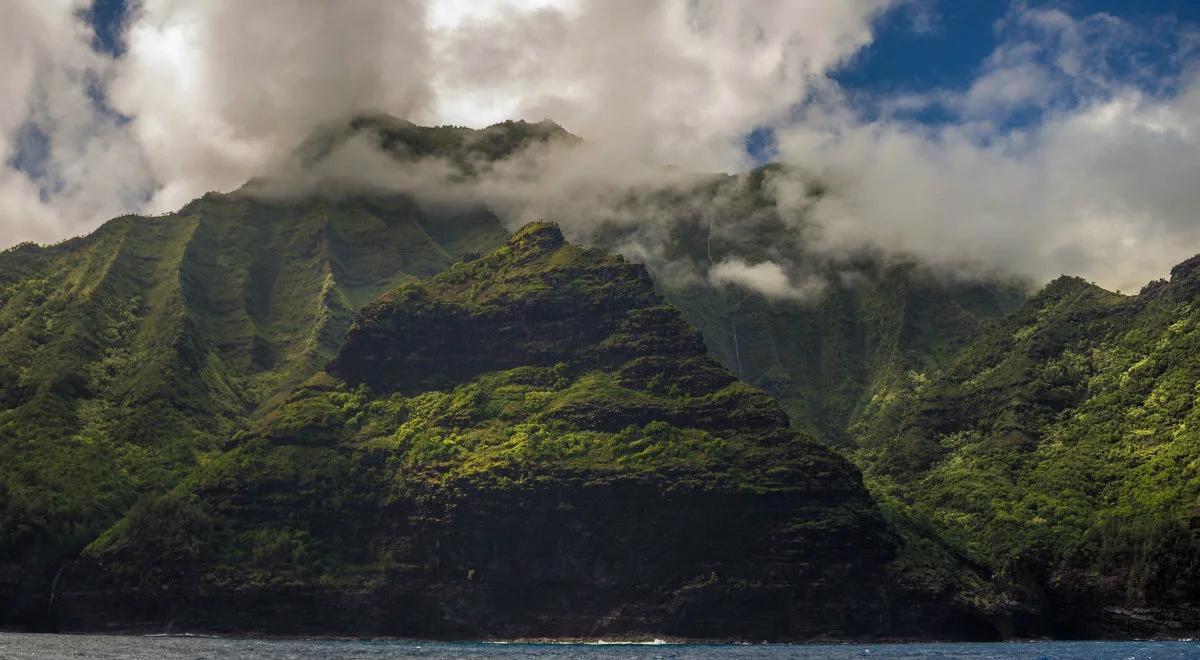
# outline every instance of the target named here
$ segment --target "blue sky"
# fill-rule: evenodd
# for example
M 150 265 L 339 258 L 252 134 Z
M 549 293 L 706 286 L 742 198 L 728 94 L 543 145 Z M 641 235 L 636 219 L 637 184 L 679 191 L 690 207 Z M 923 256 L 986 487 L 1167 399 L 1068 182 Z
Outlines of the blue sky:
M 1060 10 L 1076 18 L 1098 14 L 1110 14 L 1155 35 L 1175 31 L 1182 26 L 1200 26 L 1200 0 L 912 0 L 890 10 L 876 22 L 873 41 L 833 74 L 833 78 L 849 92 L 867 99 L 862 108 L 868 112 L 872 101 L 899 93 L 921 93 L 936 90 L 965 90 L 979 74 L 986 59 L 1011 32 L 1003 27 L 1013 11 L 1023 8 Z M 120 28 L 130 6 L 129 0 L 95 0 L 86 17 L 96 32 L 95 48 L 119 56 L 123 50 Z M 1170 62 L 1171 51 L 1162 40 L 1154 39 L 1128 54 L 1170 70 L 1179 64 Z M 769 141 L 761 132 L 748 136 L 748 147 L 756 152 L 769 153 Z M 918 120 L 934 122 L 948 119 L 934 112 L 914 117 Z M 1024 122 L 1037 119 L 1026 115 Z
M 901 91 L 926 91 L 936 88 L 964 89 L 979 72 L 981 65 L 997 46 L 1004 33 L 1000 25 L 1014 8 L 1055 8 L 1075 17 L 1104 13 L 1150 28 L 1166 20 L 1183 23 L 1200 23 L 1200 2 L 1192 0 L 1066 0 L 1040 2 L 1015 2 L 1011 0 L 939 0 L 935 2 L 913 2 L 894 9 L 877 24 L 874 41 L 834 77 L 847 88 L 879 94 Z M 1165 57 L 1162 53 L 1146 53 L 1153 57 Z
M 127 0 L 94 0 L 86 16 L 88 22 L 92 25 L 96 35 L 94 47 L 107 53 L 120 54 L 123 49 L 120 30 L 129 6 Z
M 1006 43 L 1023 36 L 1011 17 L 1017 12 L 1028 9 L 1055 9 L 1077 19 L 1108 14 L 1136 29 L 1146 38 L 1108 54 L 1108 67 L 1114 78 L 1154 93 L 1169 92 L 1182 68 L 1191 63 L 1178 57 L 1185 31 L 1200 29 L 1200 0 L 914 0 L 891 9 L 875 23 L 873 41 L 831 75 L 847 94 L 861 117 L 866 120 L 878 119 L 890 99 L 900 96 L 917 96 L 935 93 L 965 93 L 984 71 L 988 58 Z M 962 120 L 961 116 L 937 103 L 898 114 L 906 120 L 935 127 Z M 772 130 L 759 129 L 746 136 L 746 149 L 756 162 L 768 162 L 777 154 Z M 1000 130 L 1016 130 L 1038 125 L 1048 107 L 1026 107 L 997 118 Z M 1076 106 L 1086 99 L 1073 96 L 1059 99 L 1053 108 L 1061 110 Z M 1072 90 L 1073 94 L 1084 94 L 1087 90 Z M 1052 49 L 1045 56 L 1054 57 Z
M 875 23 L 873 41 L 833 73 L 832 78 L 844 89 L 863 119 L 878 118 L 890 98 L 939 92 L 964 93 L 981 74 L 989 57 L 1007 40 L 1019 37 L 1019 29 L 1011 27 L 1013 13 L 1023 9 L 1056 9 L 1076 18 L 1100 14 L 1112 15 L 1152 36 L 1117 53 L 1110 64 L 1118 76 L 1134 62 L 1144 65 L 1136 74 L 1126 70 L 1130 83 L 1158 93 L 1157 85 L 1169 85 L 1186 62 L 1174 61 L 1179 45 L 1174 39 L 1183 28 L 1200 26 L 1200 0 L 911 0 L 890 10 Z M 128 0 L 95 0 L 85 17 L 95 30 L 95 49 L 119 57 L 123 51 L 121 27 L 131 5 Z M 769 162 L 779 155 L 773 130 L 763 127 L 746 134 L 745 148 L 755 162 Z M 937 103 L 899 113 L 907 121 L 936 125 L 958 121 L 960 116 Z M 1027 107 L 998 118 L 1002 128 L 1017 129 L 1038 124 L 1046 107 Z M 29 153 L 39 153 L 42 147 L 40 136 L 35 131 L 25 137 Z M 1059 107 L 1077 105 L 1081 98 L 1059 99 Z M 36 161 L 24 166 L 36 172 Z M 1147 77 L 1145 67 L 1154 73 Z

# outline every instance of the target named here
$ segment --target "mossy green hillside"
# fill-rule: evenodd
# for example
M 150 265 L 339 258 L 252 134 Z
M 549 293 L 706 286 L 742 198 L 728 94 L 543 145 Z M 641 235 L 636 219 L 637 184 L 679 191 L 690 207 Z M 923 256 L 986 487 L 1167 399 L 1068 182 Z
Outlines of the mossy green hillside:
M 848 462 L 791 430 L 779 406 L 763 392 L 735 379 L 705 352 L 701 338 L 655 293 L 645 268 L 601 252 L 566 244 L 556 226 L 533 223 L 487 257 L 453 266 L 430 280 L 405 284 L 363 309 L 329 369 L 310 378 L 163 498 L 137 508 L 88 548 L 85 562 L 68 572 L 59 598 L 62 616 L 94 624 L 96 585 L 111 595 L 105 605 L 131 617 L 147 615 L 135 604 L 150 598 L 163 616 L 206 626 L 266 594 L 288 594 L 277 614 L 253 623 L 268 629 L 291 629 L 311 613 L 301 593 L 320 594 L 324 602 L 356 601 L 352 612 L 328 614 L 327 628 L 377 634 L 576 635 L 609 632 L 779 638 L 876 633 L 888 628 L 886 569 L 895 541 Z M 748 617 L 727 617 L 730 604 L 743 608 Z M 206 593 L 207 604 L 188 597 Z
M 208 453 L 218 450 L 253 410 L 317 370 L 331 357 L 359 307 L 400 282 L 434 274 L 465 253 L 491 249 L 507 235 L 494 217 L 482 210 L 449 217 L 429 215 L 406 197 L 270 202 L 239 194 L 212 194 L 164 217 L 118 217 L 90 236 L 50 247 L 20 246 L 0 254 L 0 520 L 0 579 L 5 591 L 50 582 L 60 565 L 119 517 L 140 496 L 173 486 Z
M 1102 607 L 1157 607 L 1175 611 L 1200 599 L 1200 536 L 1200 481 L 1195 470 L 1200 461 L 1196 396 L 1200 373 L 1198 258 L 1176 266 L 1169 281 L 1153 282 L 1136 296 L 1115 295 L 1077 278 L 1059 278 L 959 355 L 940 377 L 913 383 L 888 402 L 899 422 L 892 433 L 868 433 L 859 458 L 876 493 L 896 502 L 1005 575 L 1039 575 L 1021 588 L 1046 590 L 1096 626 L 1106 625 Z

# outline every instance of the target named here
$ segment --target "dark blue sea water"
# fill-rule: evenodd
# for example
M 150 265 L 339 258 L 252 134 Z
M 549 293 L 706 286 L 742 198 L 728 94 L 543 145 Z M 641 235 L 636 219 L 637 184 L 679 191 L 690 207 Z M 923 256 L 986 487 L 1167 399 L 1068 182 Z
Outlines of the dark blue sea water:
M 1200 658 L 1200 643 L 1186 641 L 1172 642 L 1034 642 L 983 644 L 858 644 L 760 645 L 621 644 L 592 643 L 588 644 L 460 643 L 407 641 L 265 640 L 182 636 L 119 636 L 0 633 L 0 658 L 126 658 L 143 659 L 176 658 L 346 658 L 353 659 L 406 658 L 456 659 L 461 658 L 489 658 L 686 660 L 745 659 L 775 660 L 793 658 L 838 659 L 926 659 L 963 658 L 976 660 L 1005 659 L 1111 658 L 1120 659 Z

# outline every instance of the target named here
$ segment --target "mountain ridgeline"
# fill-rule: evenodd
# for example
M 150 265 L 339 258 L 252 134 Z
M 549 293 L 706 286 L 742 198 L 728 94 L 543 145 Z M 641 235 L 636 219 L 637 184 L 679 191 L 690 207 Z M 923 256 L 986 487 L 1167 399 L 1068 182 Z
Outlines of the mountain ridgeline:
M 1174 267 L 1170 280 L 1150 283 L 1136 296 L 1120 296 L 1076 278 L 1062 276 L 995 325 L 934 375 L 898 392 L 890 403 L 900 424 L 865 441 L 860 462 L 871 476 L 876 494 L 938 530 L 1012 582 L 1018 598 L 1039 608 L 1044 633 L 1071 636 L 1155 636 L 1195 630 L 1200 620 L 1200 594 L 1200 446 L 1200 256 Z
M 485 129 L 425 128 L 382 115 L 322 128 L 295 153 L 296 169 L 268 174 L 229 194 L 209 194 L 164 217 L 118 217 L 88 236 L 52 246 L 21 245 L 0 254 L 0 625 L 65 630 L 163 630 L 452 637 L 942 638 L 1190 636 L 1200 629 L 1200 451 L 1195 431 L 1200 266 L 1193 259 L 1135 296 L 1121 296 L 1066 276 L 1037 291 L 1011 279 L 946 277 L 912 261 L 865 253 L 835 259 L 810 251 L 803 213 L 780 203 L 780 183 L 802 183 L 813 200 L 826 192 L 800 172 L 774 165 L 736 176 L 703 176 L 618 202 L 646 223 L 571 218 L 564 228 L 535 222 L 512 234 L 482 199 L 432 203 L 400 188 L 288 190 L 284 175 L 315 169 L 349 140 L 364 138 L 388 158 L 418 169 L 430 158 L 467 183 L 534 145 L 573 149 L 580 141 L 551 122 L 508 122 Z M 779 263 L 826 284 L 816 295 L 779 299 L 698 277 L 726 256 Z M 644 267 L 612 254 L 631 245 L 653 245 Z
M 703 341 L 655 292 L 646 269 L 600 252 L 567 245 L 554 225 L 527 225 L 488 257 L 456 265 L 428 281 L 402 286 L 364 308 L 330 366 L 253 420 L 222 455 L 204 464 L 162 498 L 134 510 L 87 549 L 60 578 L 54 615 L 67 627 L 102 628 L 110 621 L 159 629 L 171 622 L 185 628 L 220 629 L 241 621 L 253 630 L 451 637 L 575 637 L 630 634 L 781 638 L 865 635 L 887 629 L 887 569 L 896 543 L 849 462 L 789 429 L 785 415 L 768 395 L 735 379 L 704 351 Z M 748 617 L 728 617 L 732 605 Z
M 406 195 L 268 197 L 255 192 L 270 182 L 261 178 L 230 194 L 209 194 L 164 217 L 119 217 L 88 236 L 48 247 L 25 244 L 0 253 L 0 544 L 0 590 L 13 600 L 4 612 L 25 613 L 29 594 L 43 592 L 65 562 L 121 517 L 139 498 L 158 495 L 191 471 L 202 457 L 217 451 L 260 405 L 312 374 L 333 355 L 358 308 L 402 282 L 436 274 L 466 253 L 488 252 L 503 243 L 509 232 L 483 207 L 428 210 Z M 346 127 L 321 128 L 297 153 L 302 160 L 317 157 L 337 139 L 375 127 L 381 136 L 407 131 L 408 144 L 500 157 L 535 141 L 557 138 L 553 126 L 505 124 L 462 143 L 472 132 L 459 129 L 422 129 L 398 120 L 364 116 Z
M 332 355 L 359 307 L 400 282 L 438 272 L 465 250 L 490 249 L 507 235 L 495 218 L 487 213 L 432 219 L 403 199 L 340 203 L 317 201 L 282 206 L 251 201 L 234 195 L 208 195 L 167 218 L 117 218 L 92 235 L 49 248 L 21 246 L 0 255 L 0 495 L 4 513 L 0 526 L 0 581 L 7 585 L 41 584 L 68 558 L 117 520 L 140 496 L 162 492 L 194 468 L 200 456 L 216 451 L 260 404 L 311 374 Z

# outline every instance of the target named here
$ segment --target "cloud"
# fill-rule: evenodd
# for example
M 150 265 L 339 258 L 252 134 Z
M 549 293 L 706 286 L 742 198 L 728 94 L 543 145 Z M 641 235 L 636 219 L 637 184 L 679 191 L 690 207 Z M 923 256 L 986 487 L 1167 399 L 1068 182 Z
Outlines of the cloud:
M 145 0 L 127 29 L 127 53 L 118 63 L 110 91 L 115 108 L 132 118 L 129 131 L 144 151 L 160 185 L 148 208 L 170 210 L 209 190 L 228 190 L 257 174 L 278 155 L 294 148 L 317 125 L 362 111 L 385 110 L 401 116 L 425 118 L 432 103 L 431 75 L 422 4 L 413 0 L 360 0 L 348 3 L 301 0 L 272 0 L 264 2 Z
M 810 277 L 794 285 L 782 266 L 771 261 L 766 261 L 750 264 L 739 258 L 729 258 L 713 266 L 709 273 L 709 278 L 714 285 L 733 285 L 742 287 L 758 293 L 770 299 L 808 301 L 816 299 L 826 288 L 826 281 L 818 277 Z
M 146 0 L 135 4 L 123 27 L 124 53 L 119 57 L 92 50 L 93 33 L 84 20 L 86 0 L 50 2 L 19 0 L 5 19 L 5 68 L 0 81 L 7 102 L 0 123 L 6 154 L 11 157 L 20 127 L 31 122 L 44 129 L 55 154 L 47 177 L 31 177 L 17 168 L 4 168 L 0 247 L 25 238 L 48 240 L 83 232 L 121 211 L 159 212 L 173 209 L 208 190 L 230 190 L 291 151 L 315 125 L 365 111 L 382 111 L 423 123 L 459 123 L 478 126 L 513 117 L 552 117 L 586 137 L 632 159 L 682 165 L 694 170 L 730 170 L 746 165 L 740 139 L 757 125 L 780 119 L 809 92 L 810 84 L 871 40 L 871 21 L 893 0 L 817 0 L 800 4 L 784 0 L 726 3 L 713 0 L 504 0 L 428 3 L 421 0 L 266 0 L 262 2 Z
M 1080 274 L 1113 289 L 1136 290 L 1151 278 L 1163 276 L 1172 265 L 1200 251 L 1200 191 L 1194 183 L 1200 175 L 1200 77 L 1186 69 L 1178 74 L 1169 93 L 1147 93 L 1136 71 L 1114 74 L 1102 60 L 1090 63 L 1084 55 L 1127 45 L 1131 27 L 1109 17 L 1079 23 L 1060 13 L 1028 11 L 1011 20 L 1037 26 L 1043 37 L 1057 45 L 1041 54 L 1053 54 L 1053 65 L 1035 64 L 1028 46 L 1004 41 L 980 78 L 960 97 L 957 120 L 933 127 L 893 116 L 864 122 L 836 99 L 811 110 L 802 120 L 778 131 L 783 158 L 803 164 L 828 183 L 827 193 L 814 207 L 807 198 L 798 198 L 818 231 L 812 248 L 832 256 L 870 249 L 915 256 L 951 272 L 1014 272 L 1044 281 L 1061 273 Z M 1026 126 L 1005 126 L 1017 102 L 1042 109 L 1041 120 Z
M 0 247 L 27 240 L 54 241 L 73 234 L 80 217 L 112 217 L 141 204 L 148 174 L 136 145 L 123 132 L 119 119 L 106 110 L 96 92 L 112 77 L 112 61 L 91 50 L 92 32 L 77 18 L 83 2 L 49 1 L 45 2 L 18 2 L 6 6 L 4 22 L 0 22 L 0 60 L 6 64 L 0 75 L 0 96 L 6 100 L 0 108 L 0 227 Z
M 558 222 L 572 241 L 592 244 L 600 232 L 607 232 L 606 245 L 651 266 L 660 277 L 670 277 L 679 283 L 704 281 L 700 270 L 678 262 L 669 252 L 673 234 L 682 220 L 700 219 L 708 226 L 710 218 L 729 214 L 732 203 L 727 187 L 713 188 L 712 183 L 731 178 L 650 164 L 597 143 L 567 139 L 535 141 L 503 159 L 421 157 L 392 153 L 381 147 L 381 138 L 371 129 L 346 134 L 316 161 L 291 157 L 278 164 L 275 175 L 248 186 L 246 193 L 271 198 L 313 194 L 336 196 L 369 193 L 403 193 L 430 209 L 458 211 L 481 206 L 493 210 L 511 231 L 532 220 L 549 219 Z M 502 124 L 487 131 L 508 130 Z M 727 231 L 722 223 L 716 233 Z
M 513 225 L 538 217 L 559 220 L 575 240 L 590 240 L 607 225 L 621 250 L 681 282 L 725 281 L 757 291 L 804 291 L 827 262 L 863 253 L 918 257 L 950 273 L 1016 273 L 1042 279 L 1064 272 L 1082 274 L 1110 287 L 1131 289 L 1200 249 L 1197 190 L 1200 94 L 1194 25 L 1135 25 L 1106 14 L 1080 16 L 1018 4 L 997 27 L 998 45 L 967 86 L 875 98 L 873 112 L 860 112 L 861 94 L 847 95 L 829 76 L 868 45 L 878 20 L 924 6 L 899 0 L 855 0 L 720 2 L 713 0 L 499 0 L 475 2 L 272 0 L 261 2 L 144 0 L 126 20 L 122 57 L 96 52 L 81 13 L 86 2 L 15 2 L 0 29 L 0 91 L 9 102 L 0 110 L 0 248 L 22 240 L 51 241 L 82 233 L 119 213 L 168 211 L 209 190 L 229 190 L 264 172 L 286 173 L 292 187 L 352 190 L 355 186 L 413 193 L 429 204 L 483 203 Z M 386 112 L 426 124 L 455 123 L 480 126 L 511 117 L 554 119 L 589 141 L 582 146 L 545 145 L 484 168 L 467 181 L 447 162 L 395 163 L 366 139 L 349 140 L 320 167 L 287 169 L 286 158 L 314 127 L 366 111 Z M 743 138 L 754 129 L 770 129 L 792 174 L 771 174 L 760 207 L 746 206 L 747 178 L 697 173 L 739 171 L 748 167 Z M 691 223 L 720 247 L 709 264 L 680 260 L 674 246 L 680 221 Z M 795 239 L 767 245 L 754 240 L 777 221 L 790 227 Z M 932 125 L 916 118 L 932 107 L 949 118 Z M 773 263 L 791 289 L 772 288 Z
M 820 79 L 871 41 L 871 22 L 892 3 L 885 0 L 841 0 L 726 2 L 715 0 L 604 0 L 574 3 L 564 9 L 544 8 L 530 12 L 506 11 L 499 18 L 465 19 L 441 42 L 441 105 L 454 106 L 463 93 L 502 99 L 493 109 L 462 119 L 486 124 L 514 115 L 531 119 L 551 117 L 589 140 L 601 141 L 629 155 L 700 171 L 726 171 L 747 165 L 742 139 L 754 127 L 784 120 Z

